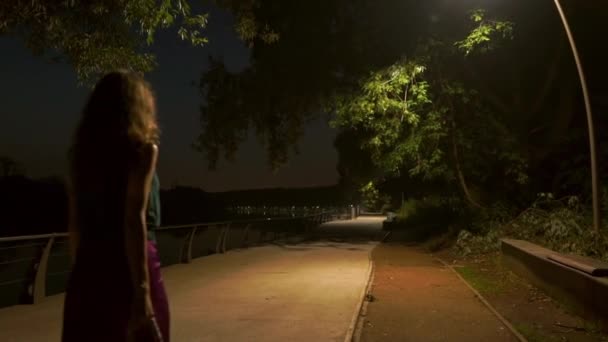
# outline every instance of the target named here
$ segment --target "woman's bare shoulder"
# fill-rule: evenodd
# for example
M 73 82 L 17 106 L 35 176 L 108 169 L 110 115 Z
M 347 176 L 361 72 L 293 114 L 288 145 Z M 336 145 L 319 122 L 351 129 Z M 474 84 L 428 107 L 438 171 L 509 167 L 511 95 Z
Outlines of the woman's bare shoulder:
M 147 143 L 142 146 L 142 150 L 145 155 L 152 156 L 156 155 L 158 152 L 158 148 L 157 144 L 153 143 Z
M 137 168 L 142 168 L 147 169 L 154 165 L 158 154 L 158 146 L 153 143 L 149 143 L 139 146 L 139 147 L 135 156 L 134 165 L 138 165 Z
M 148 165 L 154 163 L 156 159 L 158 152 L 158 147 L 156 144 L 152 143 L 146 143 L 142 148 L 143 156 L 143 160 L 146 165 Z

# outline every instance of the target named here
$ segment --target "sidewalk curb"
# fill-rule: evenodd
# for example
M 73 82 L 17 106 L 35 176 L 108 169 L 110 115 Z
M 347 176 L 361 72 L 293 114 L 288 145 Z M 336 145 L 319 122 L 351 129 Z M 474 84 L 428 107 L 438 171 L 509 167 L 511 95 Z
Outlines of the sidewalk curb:
M 358 316 L 357 324 L 352 338 L 352 342 L 360 342 L 362 333 L 364 328 L 365 317 L 367 316 L 367 312 L 370 301 L 366 298 Z M 366 292 L 366 297 L 372 293 L 375 276 L 375 267 L 374 265 L 371 276 Z
M 374 263 L 372 257 L 372 253 L 374 249 L 378 246 L 378 244 L 368 252 L 368 262 L 369 260 L 367 275 L 367 283 L 362 292 L 358 303 L 352 317 L 351 322 L 348 329 L 345 337 L 344 342 L 349 342 L 358 341 L 361 330 L 357 328 L 359 328 L 360 318 L 363 312 L 366 311 L 367 303 L 366 299 L 367 295 L 370 291 L 373 280 L 374 274 Z
M 510 322 L 505 319 L 484 297 L 463 278 L 454 268 L 444 261 L 438 257 L 434 258 L 444 265 L 443 266 L 451 270 L 474 294 L 502 323 L 520 342 L 528 342 L 528 340 L 522 335 L 512 326 Z

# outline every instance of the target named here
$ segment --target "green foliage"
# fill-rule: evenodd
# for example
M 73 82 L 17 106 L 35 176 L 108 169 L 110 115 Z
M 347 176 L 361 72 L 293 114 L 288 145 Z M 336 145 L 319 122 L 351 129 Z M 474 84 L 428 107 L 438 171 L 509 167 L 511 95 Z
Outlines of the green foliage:
M 436 166 L 442 159 L 443 152 L 438 148 L 432 148 L 438 145 L 438 139 L 445 135 L 443 128 L 441 113 L 430 108 L 431 100 L 429 92 L 429 83 L 419 78 L 425 72 L 425 66 L 415 62 L 405 60 L 373 73 L 361 83 L 360 92 L 338 96 L 335 100 L 336 104 L 335 109 L 336 117 L 332 124 L 336 127 L 345 127 L 365 130 L 369 134 L 362 147 L 370 151 L 373 161 L 382 169 L 396 174 L 406 163 L 413 164 L 409 171 L 413 175 L 421 174 L 431 178 L 437 170 Z M 414 131 L 421 134 L 408 134 Z M 423 147 L 429 146 L 430 150 Z
M 470 18 L 477 25 L 464 40 L 456 42 L 455 45 L 467 55 L 477 51 L 481 53 L 485 53 L 495 49 L 497 41 L 501 39 L 513 39 L 513 33 L 514 25 L 512 22 L 504 21 L 494 21 L 486 19 L 486 11 L 481 9 L 472 11 Z
M 421 199 L 409 199 L 403 203 L 397 213 L 397 221 L 405 227 L 418 227 L 441 226 L 447 229 L 449 225 L 453 225 L 460 215 L 459 211 L 454 209 L 456 206 L 452 198 L 435 196 Z
M 358 190 L 366 183 L 375 178 L 376 168 L 373 164 L 369 152 L 364 150 L 357 144 L 353 144 L 352 141 L 357 141 L 360 137 L 361 132 L 353 130 L 342 130 L 336 137 L 334 141 L 334 146 L 338 152 L 338 159 L 337 170 L 340 177 L 340 187 L 346 198 L 350 199 L 351 203 L 358 203 L 360 195 Z
M 457 222 L 462 219 L 461 214 L 458 210 L 453 209 L 459 206 L 454 203 L 455 198 L 445 197 L 426 197 L 428 198 L 415 199 L 411 198 L 405 201 L 397 213 L 397 220 L 390 224 L 390 229 L 395 232 L 393 239 L 400 241 L 423 243 L 423 246 L 433 251 L 448 247 L 453 244 L 458 226 Z
M 267 25 L 265 25 L 261 28 L 259 27 L 257 22 L 250 16 L 244 15 L 240 15 L 235 28 L 238 35 L 244 40 L 250 42 L 250 47 L 255 38 L 260 38 L 264 43 L 268 44 L 272 44 L 277 42 L 280 38 L 280 34 L 273 30 Z
M 464 256 L 494 252 L 500 250 L 500 235 L 495 229 L 483 235 L 476 235 L 467 230 L 461 230 L 458 234 L 454 248 L 457 253 Z
M 287 115 L 283 110 L 294 98 L 282 95 L 290 91 L 284 86 L 280 93 L 270 94 L 266 93 L 266 86 L 271 87 L 276 86 L 274 78 L 250 78 L 254 72 L 250 70 L 239 74 L 229 72 L 222 63 L 211 59 L 211 70 L 204 75 L 200 84 L 201 92 L 207 95 L 207 102 L 201 105 L 201 121 L 202 131 L 193 147 L 197 150 L 205 154 L 210 168 L 214 169 L 221 158 L 232 161 L 240 144 L 247 139 L 251 127 L 261 144 L 267 148 L 269 166 L 274 170 L 285 164 L 289 158 L 290 152 L 298 153 L 297 142 L 303 133 L 303 123 L 317 116 L 309 110 L 314 104 L 307 102 L 308 97 L 302 93 L 302 98 L 297 99 L 297 106 L 292 106 L 292 115 Z
M 270 167 L 277 168 L 286 162 L 291 148 L 297 145 L 304 124 L 320 111 L 334 114 L 334 126 L 347 133 L 341 143 L 339 173 L 353 193 L 373 179 L 382 191 L 390 191 L 396 197 L 413 188 L 417 195 L 437 194 L 458 199 L 451 206 L 462 216 L 473 216 L 467 228 L 477 234 L 488 230 L 482 215 L 493 217 L 494 203 L 501 201 L 515 207 L 527 205 L 535 193 L 560 182 L 546 172 L 547 159 L 540 150 L 553 150 L 542 142 L 555 131 L 554 112 L 542 98 L 561 98 L 562 88 L 571 83 L 565 76 L 543 88 L 547 72 L 528 72 L 559 55 L 554 44 L 559 38 L 538 41 L 527 29 L 536 24 L 541 32 L 562 33 L 551 27 L 515 16 L 520 33 L 515 44 L 506 44 L 513 36 L 515 24 L 492 19 L 483 11 L 474 11 L 469 19 L 454 12 L 440 14 L 442 6 L 411 0 L 387 3 L 382 6 L 371 0 L 351 2 L 341 0 L 294 2 L 255 0 L 216 0 L 220 5 L 234 11 L 238 34 L 251 46 L 251 67 L 239 73 L 229 73 L 220 61 L 201 78 L 201 90 L 206 99 L 201 112 L 202 133 L 196 145 L 213 164 L 223 157 L 230 159 L 250 130 L 254 131 L 267 150 Z M 471 197 L 490 209 L 477 212 L 463 205 L 463 196 L 454 196 L 462 187 L 467 186 Z M 585 183 L 583 161 L 573 167 L 560 166 L 564 173 L 581 175 L 571 183 Z M 277 33 L 271 44 L 265 43 L 263 31 Z M 428 24 L 428 14 L 436 14 L 442 24 Z M 526 59 L 516 58 L 523 49 L 534 51 Z M 456 37 L 451 34 L 462 32 L 463 24 L 469 25 L 469 32 Z M 382 185 L 393 181 L 397 189 L 386 189 Z M 537 14 L 528 6 L 525 11 L 531 18 Z M 556 70 L 566 66 L 558 59 Z M 548 89 L 547 94 L 537 93 L 540 88 Z M 558 153 L 552 159 L 564 160 Z M 510 207 L 504 217 L 512 215 Z M 343 158 L 343 150 L 350 155 Z
M 195 145 L 208 159 L 211 168 L 222 158 L 231 159 L 239 145 L 244 141 L 243 126 L 245 125 L 255 133 L 266 150 L 270 167 L 277 168 L 286 163 L 301 136 L 303 125 L 320 114 L 333 113 L 335 95 L 355 92 L 362 79 L 369 77 L 371 71 L 380 69 L 394 63 L 403 53 L 404 45 L 387 52 L 394 42 L 394 27 L 381 24 L 387 17 L 387 8 L 397 13 L 391 20 L 400 23 L 398 31 L 410 34 L 421 31 L 420 16 L 414 11 L 424 6 L 415 1 L 396 2 L 378 7 L 375 1 L 317 0 L 293 2 L 256 0 L 215 0 L 219 5 L 232 11 L 236 19 L 239 35 L 251 48 L 251 66 L 238 73 L 227 72 L 221 61 L 213 62 L 214 67 L 201 77 L 200 88 L 205 100 L 201 112 L 202 131 Z M 227 124 L 221 118 L 230 118 Z
M 35 55 L 44 55 L 54 61 L 67 62 L 75 68 L 80 82 L 90 85 L 103 73 L 120 68 L 125 68 L 147 73 L 156 66 L 155 55 L 144 51 L 146 47 L 152 44 L 158 30 L 178 26 L 178 36 L 196 46 L 200 46 L 208 42 L 201 32 L 207 25 L 207 15 L 192 14 L 188 0 L 128 0 L 120 1 L 102 0 L 80 1 L 75 0 L 57 1 L 32 0 L 34 1 L 5 1 L 0 4 L 0 35 L 16 36 L 24 40 Z
M 401 221 L 405 221 L 406 219 L 415 215 L 416 213 L 417 205 L 419 201 L 414 199 L 408 199 L 403 203 L 397 212 L 397 219 Z
M 376 184 L 372 180 L 359 189 L 360 194 L 363 204 L 368 211 L 386 213 L 390 208 L 390 196 L 384 195 L 386 194 L 381 194 Z
M 541 193 L 531 207 L 525 210 L 515 217 L 503 210 L 497 210 L 478 217 L 472 225 L 472 229 L 461 231 L 455 246 L 457 252 L 464 255 L 484 253 L 498 251 L 500 247 L 500 238 L 505 237 L 527 240 L 538 244 L 561 253 L 569 253 L 587 256 L 608 261 L 608 238 L 603 231 L 599 236 L 590 228 L 592 219 L 589 210 L 582 205 L 577 196 L 569 196 L 558 200 L 554 199 L 552 194 Z M 481 230 L 479 226 L 484 226 Z M 478 233 L 469 232 L 474 231 Z
M 424 181 L 441 180 L 461 186 L 468 199 L 473 203 L 466 178 L 474 179 L 474 184 L 525 184 L 527 180 L 527 165 L 515 136 L 506 125 L 506 118 L 490 110 L 477 90 L 459 80 L 457 74 L 453 74 L 454 64 L 446 61 L 457 60 L 461 53 L 447 40 L 443 41 L 436 37 L 419 46 L 419 54 L 412 58 L 401 60 L 387 67 L 373 72 L 361 81 L 357 91 L 337 95 L 334 99 L 335 118 L 332 123 L 335 127 L 366 132 L 359 139 L 362 148 L 369 152 L 376 166 L 388 176 L 417 178 Z M 493 21 L 492 25 L 503 28 L 506 22 Z M 484 12 L 477 12 L 473 20 L 478 20 Z M 470 48 L 482 49 L 478 43 Z M 488 160 L 496 161 L 489 165 Z
M 361 187 L 360 191 L 362 198 L 363 205 L 367 208 L 368 211 L 375 211 L 380 209 L 381 203 L 381 197 L 379 192 L 374 182 L 370 182 Z
M 338 11 L 336 3 L 324 1 L 290 2 L 217 0 L 218 5 L 231 9 L 236 19 L 236 29 L 241 37 L 251 48 L 251 66 L 237 73 L 229 71 L 221 60 L 212 60 L 210 70 L 201 76 L 199 87 L 205 100 L 201 108 L 201 133 L 195 143 L 195 148 L 205 155 L 210 168 L 215 168 L 221 159 L 232 160 L 240 144 L 244 142 L 251 129 L 267 152 L 268 165 L 275 170 L 284 165 L 297 150 L 297 144 L 303 133 L 303 126 L 311 120 L 320 117 L 319 113 L 324 106 L 324 101 L 335 88 L 339 61 L 335 56 L 342 51 L 335 48 L 340 44 L 338 37 L 342 29 L 340 25 L 330 28 Z M 309 18 L 315 18 L 313 26 Z
M 259 40 L 266 44 L 272 44 L 278 42 L 281 35 L 269 25 L 262 17 L 259 12 L 262 5 L 258 0 L 215 0 L 217 5 L 230 9 L 234 14 L 236 19 L 235 30 L 241 39 L 253 46 L 255 41 Z
M 442 233 L 431 237 L 426 241 L 422 245 L 425 249 L 432 253 L 433 253 L 450 248 L 453 246 L 455 239 L 455 231 L 451 225 L 447 232 Z

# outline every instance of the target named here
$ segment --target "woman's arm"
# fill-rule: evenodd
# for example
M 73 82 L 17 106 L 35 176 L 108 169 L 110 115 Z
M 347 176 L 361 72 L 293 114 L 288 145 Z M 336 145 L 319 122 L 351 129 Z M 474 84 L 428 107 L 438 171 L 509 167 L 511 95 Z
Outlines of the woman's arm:
M 124 232 L 125 234 L 125 251 L 128 261 L 131 277 L 131 284 L 134 291 L 134 308 L 136 316 L 143 314 L 147 316 L 154 315 L 151 311 L 149 285 L 149 277 L 147 263 L 147 234 L 145 213 L 151 185 L 151 181 L 153 176 L 156 164 L 158 149 L 156 145 L 149 144 L 145 146 L 142 152 L 141 159 L 135 163 L 136 166 L 129 170 L 126 197 L 126 206 Z
M 66 189 L 68 200 L 68 230 L 68 238 L 69 250 L 72 262 L 73 264 L 75 261 L 79 243 L 79 238 L 80 236 L 77 224 L 77 214 L 76 201 L 71 179 L 68 178 L 66 182 Z

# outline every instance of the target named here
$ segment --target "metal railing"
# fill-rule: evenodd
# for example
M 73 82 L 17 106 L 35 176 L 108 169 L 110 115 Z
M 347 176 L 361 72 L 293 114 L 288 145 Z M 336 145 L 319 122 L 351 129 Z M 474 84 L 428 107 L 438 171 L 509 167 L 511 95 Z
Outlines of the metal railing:
M 160 227 L 155 232 L 162 266 L 167 266 L 180 263 L 188 263 L 195 258 L 216 253 L 225 253 L 227 250 L 252 246 L 308 234 L 315 227 L 331 220 L 354 218 L 355 213 L 349 210 L 329 211 L 310 215 L 295 217 L 235 220 Z M 38 303 L 48 295 L 64 292 L 71 266 L 67 245 L 67 233 L 55 233 L 53 234 L 35 235 L 0 238 L 0 307 L 18 304 Z

